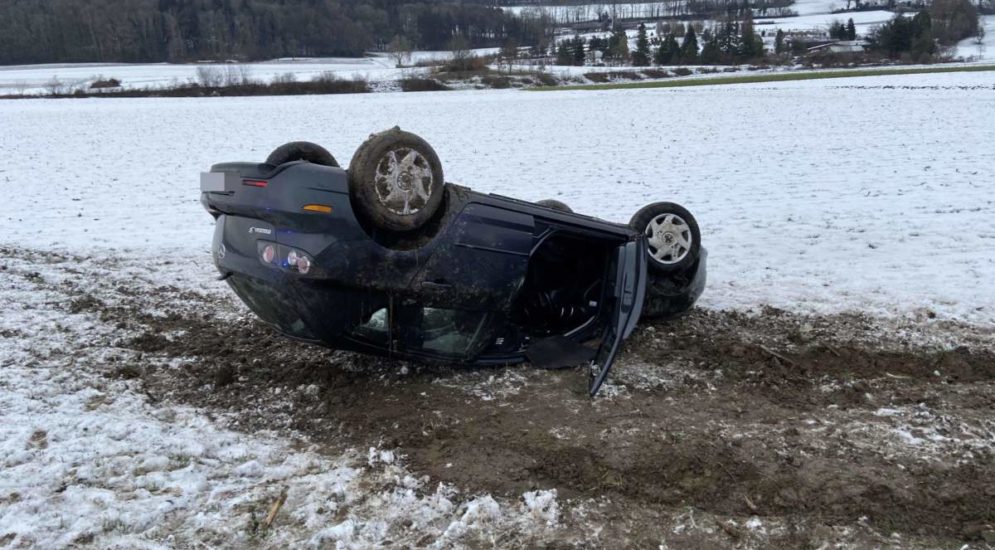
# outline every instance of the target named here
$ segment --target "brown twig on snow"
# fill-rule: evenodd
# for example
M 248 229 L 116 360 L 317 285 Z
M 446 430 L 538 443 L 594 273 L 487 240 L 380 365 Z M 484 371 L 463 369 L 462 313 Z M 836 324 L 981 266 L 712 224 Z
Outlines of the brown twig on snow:
M 152 404 L 155 404 L 159 402 L 159 398 L 154 395 L 148 388 L 143 387 L 142 389 L 143 393 L 147 396 Z
M 759 348 L 770 355 L 784 362 L 796 367 L 798 366 L 798 363 L 788 358 L 783 355 L 772 350 L 763 345 L 759 345 Z
M 285 486 L 282 490 L 280 495 L 271 507 L 268 514 L 263 523 L 264 527 L 268 529 L 271 525 L 279 511 L 285 502 L 287 497 L 287 489 Z

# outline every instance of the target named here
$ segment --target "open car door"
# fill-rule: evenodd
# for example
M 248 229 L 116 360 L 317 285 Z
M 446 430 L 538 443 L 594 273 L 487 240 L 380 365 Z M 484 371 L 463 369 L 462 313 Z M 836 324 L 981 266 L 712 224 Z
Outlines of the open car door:
M 600 347 L 591 365 L 590 396 L 596 395 L 607 376 L 617 355 L 622 342 L 629 336 L 637 324 L 644 300 L 647 280 L 647 245 L 645 237 L 641 237 L 618 247 L 609 268 L 606 310 L 609 317 Z

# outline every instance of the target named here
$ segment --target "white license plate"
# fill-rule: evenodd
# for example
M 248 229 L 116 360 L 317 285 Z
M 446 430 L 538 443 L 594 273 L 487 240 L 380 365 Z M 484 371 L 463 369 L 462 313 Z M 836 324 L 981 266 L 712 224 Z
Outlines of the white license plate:
M 200 176 L 200 186 L 202 192 L 225 192 L 226 190 L 225 184 L 228 174 L 224 172 L 202 172 Z

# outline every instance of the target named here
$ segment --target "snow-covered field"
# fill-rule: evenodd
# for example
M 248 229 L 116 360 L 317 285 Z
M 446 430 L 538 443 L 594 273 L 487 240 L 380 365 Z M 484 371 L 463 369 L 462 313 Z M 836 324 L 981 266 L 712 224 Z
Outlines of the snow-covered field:
M 846 3 L 838 0 L 801 0 L 790 5 L 786 8 L 797 13 L 798 17 L 784 17 L 776 18 L 756 16 L 757 31 L 771 29 L 774 33 L 779 28 L 786 31 L 795 30 L 827 30 L 832 21 L 839 20 L 845 22 L 849 17 L 854 19 L 859 34 L 863 35 L 876 25 L 883 23 L 894 16 L 893 12 L 882 10 L 833 14 L 832 11 L 846 8 Z M 504 8 L 516 13 L 543 13 L 563 22 L 571 22 L 597 20 L 598 13 L 615 13 L 617 18 L 630 19 L 644 18 L 649 19 L 670 15 L 677 3 L 671 2 L 607 3 L 595 3 L 580 5 L 557 5 L 551 1 L 550 5 L 538 6 L 519 6 Z
M 450 181 L 525 199 L 557 198 L 584 212 L 624 223 L 644 203 L 660 200 L 680 201 L 698 216 L 709 255 L 709 285 L 700 305 L 708 309 L 756 310 L 767 305 L 804 313 L 852 312 L 925 322 L 960 321 L 995 331 L 995 164 L 990 160 L 995 137 L 995 72 L 880 77 L 679 89 L 536 93 L 507 91 L 242 98 L 38 100 L 0 101 L 0 190 L 0 248 L 35 251 L 4 256 L 0 344 L 0 544 L 65 548 L 94 541 L 102 547 L 297 545 L 363 547 L 387 541 L 414 546 L 426 532 L 437 547 L 508 540 L 501 532 L 541 533 L 557 524 L 556 486 L 510 499 L 463 493 L 456 487 L 432 487 L 407 472 L 388 451 L 315 449 L 287 434 L 233 432 L 196 409 L 158 405 L 123 378 L 106 378 L 85 366 L 132 358 L 118 343 L 126 333 L 86 312 L 66 317 L 66 290 L 107 280 L 101 288 L 173 286 L 200 296 L 229 296 L 215 281 L 208 248 L 213 224 L 198 202 L 198 172 L 221 160 L 261 160 L 279 143 L 302 139 L 325 144 L 344 163 L 369 132 L 397 125 L 422 135 L 438 150 Z M 264 539 L 253 533 L 282 488 L 287 489 L 283 526 Z
M 858 36 L 865 37 L 876 27 L 895 17 L 893 12 L 882 10 L 867 11 L 833 14 L 828 11 L 820 13 L 811 13 L 794 17 L 770 18 L 756 18 L 756 32 L 767 31 L 768 35 L 775 34 L 778 29 L 784 30 L 785 32 L 794 31 L 828 30 L 831 24 L 835 21 L 845 22 L 849 19 L 853 19 Z
M 57 88 L 63 93 L 78 89 L 86 90 L 95 80 L 115 78 L 127 89 L 162 88 L 198 82 L 198 69 L 205 68 L 235 77 L 267 82 L 289 74 L 299 81 L 307 81 L 329 74 L 345 79 L 361 78 L 370 82 L 375 90 L 397 90 L 396 81 L 406 77 L 427 74 L 429 69 L 416 67 L 396 68 L 394 60 L 384 54 L 372 54 L 362 58 L 290 58 L 241 64 L 95 63 L 0 66 L 0 95 L 46 94 Z M 779 29 L 786 31 L 827 31 L 833 22 L 854 19 L 858 37 L 865 37 L 876 27 L 894 17 L 894 13 L 881 10 L 832 14 L 832 10 L 844 8 L 846 4 L 832 0 L 802 0 L 789 7 L 800 14 L 795 17 L 756 17 L 756 31 L 765 33 L 767 48 L 773 47 L 773 37 Z M 995 16 L 983 16 L 982 20 L 987 34 L 980 46 L 974 38 L 963 40 L 953 51 L 953 55 L 968 61 L 988 61 L 995 58 Z M 551 10 L 562 18 L 584 18 L 604 10 L 608 3 L 577 6 L 512 7 L 506 9 L 516 12 L 539 9 Z M 619 3 L 627 18 L 656 17 L 668 3 Z M 615 67 L 571 66 L 550 66 L 545 69 L 560 77 L 579 77 L 585 73 L 615 70 Z M 420 51 L 413 54 L 408 64 L 450 58 L 452 53 L 443 51 Z M 481 48 L 473 51 L 479 55 L 495 54 L 498 48 Z M 637 31 L 629 28 L 630 49 L 634 49 Z M 587 32 L 582 37 L 607 36 L 607 32 Z M 651 36 L 655 36 L 655 25 L 649 24 L 648 29 Z M 522 64 L 517 68 L 525 70 L 534 69 L 531 65 Z M 573 36 L 573 31 L 565 31 L 561 38 Z
M 424 136 L 438 149 L 450 181 L 531 200 L 556 197 L 585 212 L 624 223 L 641 205 L 654 200 L 678 200 L 699 215 L 711 256 L 709 307 L 749 307 L 764 303 L 820 311 L 858 309 L 903 316 L 931 310 L 944 317 L 995 323 L 995 220 L 989 188 L 995 176 L 990 147 L 995 138 L 992 96 L 995 72 L 843 79 L 694 89 L 543 93 L 504 92 L 211 99 L 23 100 L 0 103 L 0 146 L 6 159 L 0 175 L 6 193 L 0 241 L 47 248 L 132 250 L 128 254 L 174 254 L 205 262 L 211 221 L 198 204 L 197 173 L 217 161 L 262 159 L 281 142 L 302 139 L 324 144 L 345 163 L 367 133 L 397 124 Z
M 866 37 L 878 26 L 893 18 L 896 13 L 882 9 L 878 10 L 832 13 L 846 8 L 848 3 L 838 0 L 799 0 L 787 7 L 798 16 L 784 17 L 755 16 L 756 32 L 766 32 L 768 49 L 773 46 L 773 37 L 779 29 L 786 32 L 797 31 L 820 31 L 828 33 L 829 27 L 836 21 L 845 23 L 849 19 L 853 19 L 858 37 Z M 568 22 L 596 20 L 599 13 L 611 13 L 614 8 L 617 16 L 625 19 L 654 18 L 668 15 L 674 4 L 670 2 L 642 2 L 638 3 L 596 3 L 566 6 L 553 3 L 541 6 L 519 6 L 504 8 L 517 13 L 546 13 L 559 21 Z M 987 38 L 980 50 L 973 38 L 961 42 L 955 50 L 954 56 L 979 61 L 990 59 L 994 54 L 990 52 L 995 21 L 995 16 L 983 16 L 982 20 L 987 32 Z M 630 39 L 630 51 L 635 45 L 636 29 L 629 29 L 627 33 Z M 584 33 L 583 37 L 606 36 L 606 32 Z M 655 35 L 654 24 L 647 24 L 651 36 Z M 684 25 L 691 24 L 692 20 L 684 20 Z M 915 14 L 910 12 L 905 15 L 910 17 Z M 570 32 L 565 29 L 565 35 L 570 36 Z M 707 20 L 704 25 L 711 26 Z
M 979 43 L 978 37 L 971 37 L 960 42 L 957 46 L 955 55 L 962 58 L 988 62 L 995 60 L 995 15 L 981 16 L 981 22 L 985 32 Z
M 23 93 L 30 94 L 45 93 L 47 85 L 55 80 L 70 88 L 87 85 L 99 78 L 117 78 L 125 88 L 164 87 L 196 82 L 198 68 L 203 67 L 218 71 L 243 70 L 248 77 L 268 82 L 277 76 L 292 73 L 299 80 L 309 80 L 326 72 L 332 72 L 344 78 L 356 76 L 367 77 L 371 79 L 394 78 L 399 71 L 393 67 L 392 61 L 385 57 L 369 58 L 321 58 L 302 60 L 275 60 L 270 62 L 239 65 L 213 64 L 169 64 L 165 63 L 145 64 L 55 64 L 8 66 L 0 67 L 0 93 L 13 94 Z
M 95 63 L 0 66 L 0 94 L 39 94 L 49 92 L 51 83 L 58 81 L 65 89 L 84 88 L 97 79 L 115 78 L 121 81 L 122 87 L 131 89 L 171 87 L 198 81 L 198 69 L 205 68 L 225 74 L 230 71 L 238 78 L 244 77 L 270 83 L 274 78 L 292 74 L 299 81 L 308 81 L 328 73 L 347 79 L 361 78 L 374 82 L 388 82 L 410 75 L 421 73 L 427 70 L 414 67 L 397 69 L 394 60 L 383 54 L 359 58 L 286 58 L 261 62 L 230 64 L 202 63 L 192 64 L 144 63 Z M 417 51 L 406 63 L 413 64 L 450 58 L 451 52 Z M 474 50 L 479 56 L 494 53 L 494 47 Z

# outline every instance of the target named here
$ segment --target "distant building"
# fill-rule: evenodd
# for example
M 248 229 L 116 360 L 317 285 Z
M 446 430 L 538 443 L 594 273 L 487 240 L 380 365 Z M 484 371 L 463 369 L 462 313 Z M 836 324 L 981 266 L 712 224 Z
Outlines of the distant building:
M 794 43 L 813 43 L 831 41 L 827 30 L 820 27 L 815 29 L 805 29 L 801 30 L 789 29 L 783 29 L 785 42 L 789 44 Z M 766 35 L 772 37 L 776 37 L 776 30 L 768 30 Z
M 847 54 L 862 53 L 865 48 L 864 41 L 854 40 L 852 41 L 837 41 L 825 43 L 808 48 L 807 51 L 810 54 L 830 53 L 837 54 Z

